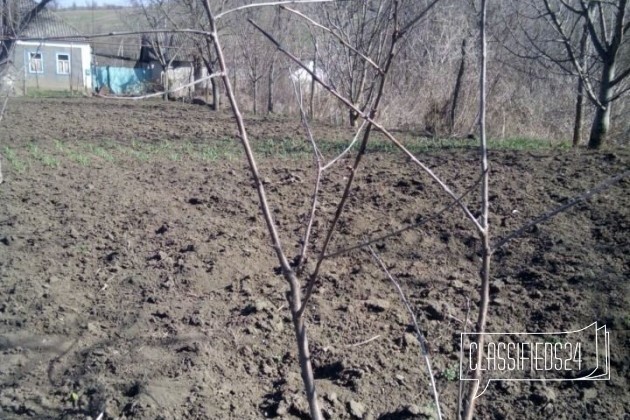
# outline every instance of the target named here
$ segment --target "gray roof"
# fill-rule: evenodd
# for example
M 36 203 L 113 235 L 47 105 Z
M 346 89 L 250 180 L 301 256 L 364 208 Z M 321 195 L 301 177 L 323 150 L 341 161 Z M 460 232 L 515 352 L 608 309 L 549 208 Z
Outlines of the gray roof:
M 160 53 L 165 61 L 189 62 L 192 61 L 192 57 L 198 54 L 195 44 L 192 38 L 182 33 L 157 33 L 153 34 L 146 34 L 141 37 L 141 47 L 138 59 L 139 61 L 148 63 L 154 61 L 160 61 Z
M 80 32 L 76 29 L 67 23 L 60 17 L 45 7 L 20 33 L 20 37 L 25 38 L 36 38 L 63 37 L 69 41 L 81 41 Z M 27 12 L 37 5 L 34 1 L 26 0 L 21 2 L 21 8 Z

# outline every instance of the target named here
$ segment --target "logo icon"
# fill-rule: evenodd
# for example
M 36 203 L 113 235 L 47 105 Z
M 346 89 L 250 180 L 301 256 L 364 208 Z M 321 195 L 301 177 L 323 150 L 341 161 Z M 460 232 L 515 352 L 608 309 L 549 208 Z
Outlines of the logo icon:
M 479 333 L 461 333 L 460 342 L 463 353 L 460 362 L 460 379 L 464 381 L 478 381 L 475 398 L 480 397 L 486 390 L 490 382 L 495 381 L 594 381 L 610 379 L 610 358 L 609 335 L 605 325 L 600 327 L 595 323 L 576 331 L 540 333 L 484 333 L 481 338 Z

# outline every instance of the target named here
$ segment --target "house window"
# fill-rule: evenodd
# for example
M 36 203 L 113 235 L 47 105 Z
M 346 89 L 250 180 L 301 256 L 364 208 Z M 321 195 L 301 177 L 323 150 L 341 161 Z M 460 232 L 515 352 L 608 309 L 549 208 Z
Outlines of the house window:
M 43 66 L 42 53 L 40 52 L 30 52 L 29 55 L 29 72 L 32 73 L 43 73 Z
M 69 54 L 63 54 L 59 53 L 61 54 L 57 54 L 57 74 L 70 74 L 70 58 Z

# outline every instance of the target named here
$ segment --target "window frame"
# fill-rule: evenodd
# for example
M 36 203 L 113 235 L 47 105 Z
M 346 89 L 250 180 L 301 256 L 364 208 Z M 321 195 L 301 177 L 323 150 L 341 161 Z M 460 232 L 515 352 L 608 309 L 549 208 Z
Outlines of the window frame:
M 44 72 L 43 52 L 41 51 L 28 51 L 28 67 L 29 73 L 34 74 L 43 74 Z M 41 70 L 37 71 L 36 67 L 33 67 L 33 64 L 37 61 L 39 61 L 40 65 L 40 69 Z M 39 55 L 39 59 L 34 58 L 35 55 Z
M 70 75 L 71 73 L 71 53 L 61 52 L 60 53 L 56 53 L 56 74 L 61 75 Z M 63 60 L 63 61 L 67 61 L 68 65 L 68 71 L 66 72 L 60 72 L 59 69 L 59 65 L 62 60 L 60 60 L 59 56 L 63 56 L 62 55 L 67 57 L 67 60 Z

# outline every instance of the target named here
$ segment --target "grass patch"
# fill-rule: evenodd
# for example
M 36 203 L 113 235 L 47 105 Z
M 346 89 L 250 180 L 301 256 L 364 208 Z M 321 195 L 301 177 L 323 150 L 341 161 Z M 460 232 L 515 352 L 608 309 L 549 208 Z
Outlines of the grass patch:
M 64 153 L 65 151 L 65 147 L 64 142 L 63 144 L 60 140 L 56 140 L 54 141 L 55 149 L 58 150 L 60 152 Z
M 303 158 L 312 156 L 312 145 L 304 139 L 298 138 L 292 139 L 269 139 L 254 141 L 251 146 L 257 155 L 267 157 L 292 158 Z M 416 155 L 428 152 L 449 149 L 472 149 L 480 147 L 478 141 L 467 139 L 433 139 L 422 137 L 403 135 L 398 138 L 404 146 L 412 153 Z M 571 147 L 567 142 L 553 144 L 543 139 L 519 138 L 509 139 L 489 139 L 487 148 L 497 150 L 533 150 L 555 148 L 565 149 Z M 391 154 L 400 153 L 398 148 L 390 141 L 380 136 L 370 138 L 366 153 L 374 153 Z M 321 139 L 317 144 L 320 151 L 329 158 L 336 156 L 348 147 L 350 140 L 344 141 Z M 360 148 L 360 141 L 356 141 L 351 150 L 355 152 Z
M 570 143 L 565 141 L 557 143 L 554 143 L 549 140 L 544 139 L 521 137 L 514 137 L 516 138 L 496 139 L 491 139 L 487 142 L 490 148 L 498 149 L 521 150 L 528 150 L 547 149 L 551 148 L 558 149 L 567 149 L 571 147 Z
M 59 160 L 53 156 L 47 154 L 42 156 L 41 161 L 45 166 L 47 166 L 57 168 L 59 165 Z
M 189 153 L 190 153 L 191 157 L 197 158 L 206 161 L 214 161 L 222 159 L 233 160 L 242 150 L 237 142 L 231 139 L 222 139 L 220 140 L 216 140 L 209 143 L 194 145 L 185 145 L 183 149 Z
M 131 159 L 144 162 L 161 159 L 178 162 L 187 159 L 199 160 L 209 162 L 224 160 L 232 161 L 242 156 L 243 152 L 241 144 L 233 138 L 221 138 L 202 143 L 191 141 L 174 142 L 167 140 L 156 142 L 149 142 L 141 140 L 132 140 L 130 144 L 112 142 L 99 146 L 89 144 L 85 145 L 86 154 L 70 152 L 66 145 L 56 140 L 55 147 L 69 155 L 71 159 L 83 165 L 89 165 L 91 156 L 115 163 L 119 156 L 126 156 Z M 302 137 L 287 137 L 283 138 L 254 139 L 251 143 L 253 153 L 260 158 L 297 159 L 310 159 L 313 153 L 311 144 Z M 470 150 L 479 148 L 478 141 L 469 139 L 434 139 L 403 133 L 397 137 L 413 155 L 452 149 L 465 149 Z M 548 140 L 531 138 L 511 138 L 509 139 L 489 139 L 488 146 L 490 150 L 513 150 L 562 149 L 570 147 L 569 143 L 552 143 Z M 366 154 L 400 154 L 398 148 L 380 134 L 376 134 L 369 142 Z M 318 149 L 330 160 L 348 147 L 350 139 L 343 141 L 335 139 L 319 139 Z M 355 154 L 361 144 L 357 140 L 352 149 Z
M 88 143 L 86 147 L 89 152 L 93 155 L 109 162 L 115 162 L 115 157 L 106 149 L 102 147 L 93 145 Z
M 3 147 L 3 154 L 5 158 L 17 172 L 23 172 L 26 170 L 27 164 L 17 156 L 17 154 L 14 150 L 7 146 Z
M 83 166 L 89 166 L 91 162 L 91 161 L 90 157 L 82 153 L 76 151 L 68 150 L 67 154 L 70 159 L 75 162 Z
M 148 161 L 150 158 L 149 154 L 144 151 L 131 149 L 128 153 L 134 158 L 141 161 Z
M 47 153 L 42 151 L 36 144 L 31 143 L 29 146 L 29 150 L 31 154 L 34 159 L 39 161 L 46 166 L 57 168 L 59 165 L 59 160 L 55 157 Z
M 26 93 L 24 96 L 28 98 L 74 98 L 84 96 L 81 92 L 76 91 L 64 90 L 51 90 L 32 88 L 34 89 L 27 89 Z
M 458 379 L 459 375 L 459 366 L 456 364 L 452 364 L 442 372 L 442 376 L 448 381 L 454 381 Z

